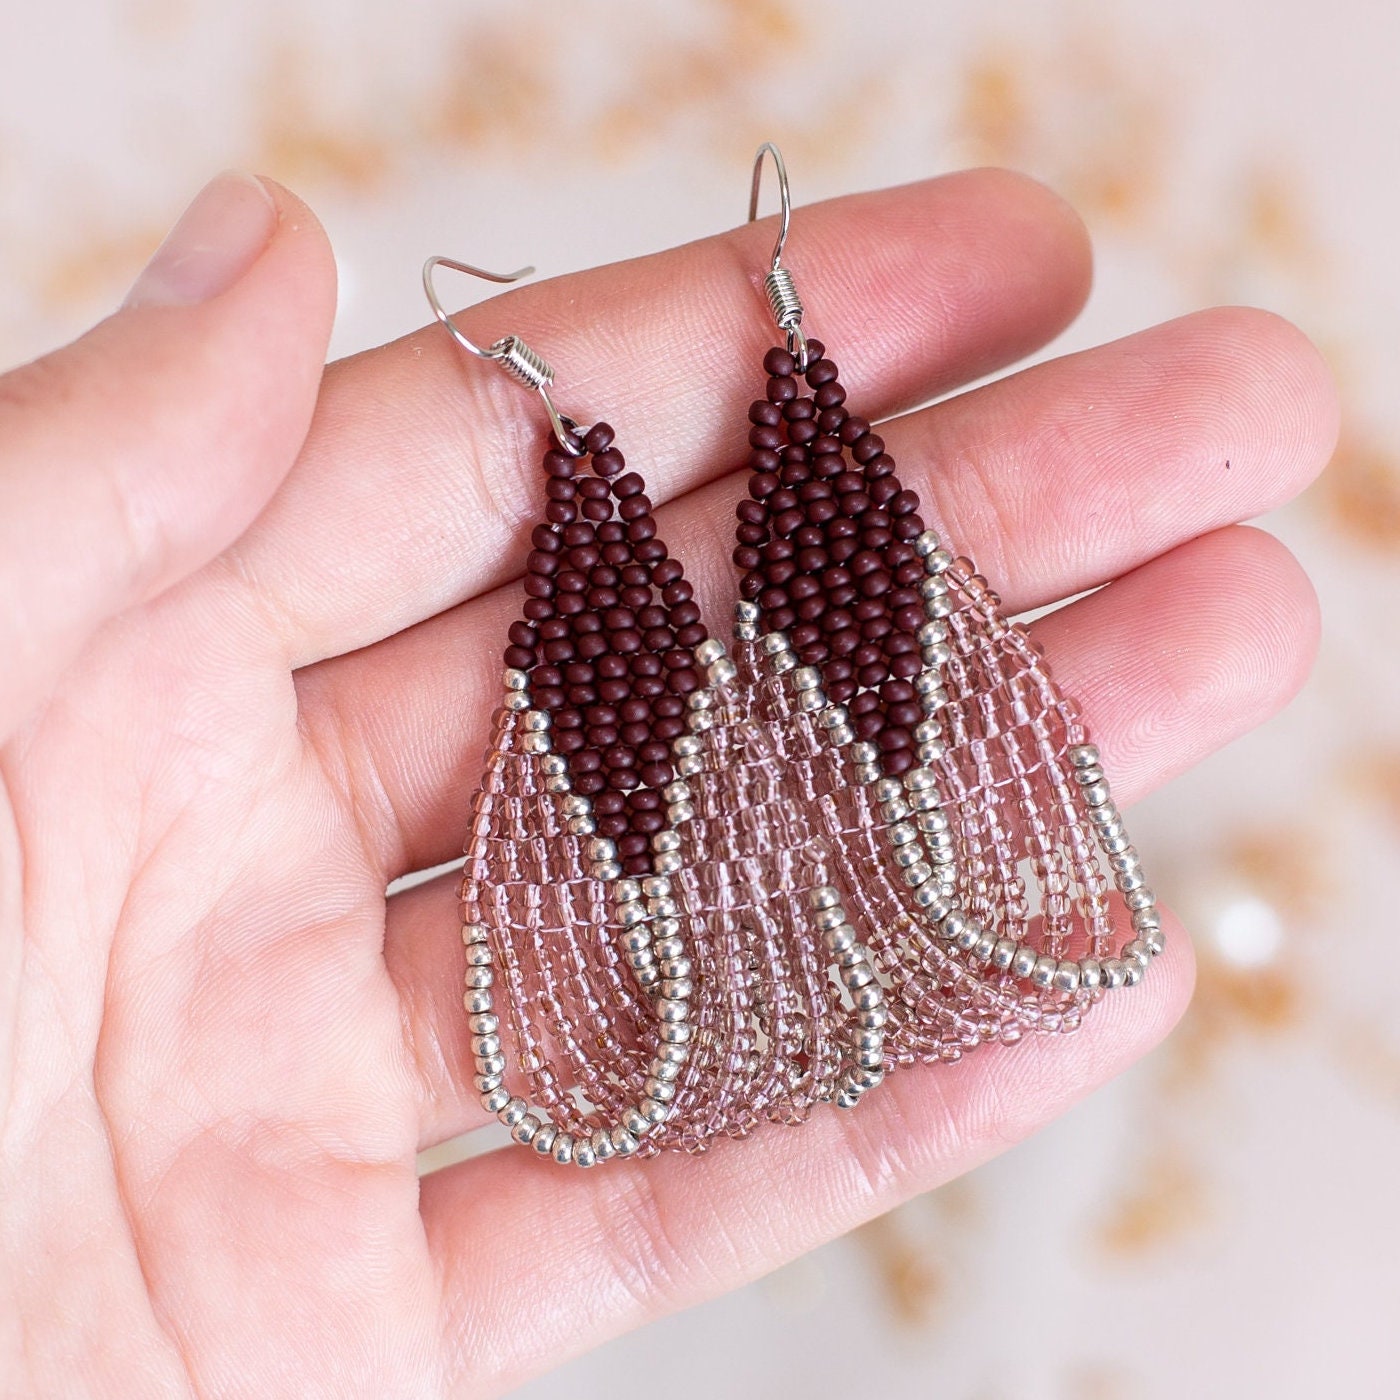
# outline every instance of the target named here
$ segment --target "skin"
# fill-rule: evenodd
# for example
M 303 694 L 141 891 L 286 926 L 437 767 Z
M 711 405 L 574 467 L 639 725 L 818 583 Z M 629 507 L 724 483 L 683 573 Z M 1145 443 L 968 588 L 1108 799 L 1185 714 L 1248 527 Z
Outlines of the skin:
M 510 1149 L 416 1180 L 415 1151 L 484 1121 L 469 1084 L 452 879 L 384 898 L 390 879 L 458 853 L 540 489 L 541 408 L 497 371 L 464 360 L 437 326 L 322 370 L 334 299 L 332 256 L 313 215 L 278 188 L 276 229 L 244 276 L 211 302 L 125 308 L 71 347 L 0 378 L 0 1239 L 0 1369 L 14 1395 L 492 1395 L 613 1335 L 748 1280 L 1018 1142 L 1157 1044 L 1187 1004 L 1193 965 L 1180 929 L 1141 987 L 1109 998 L 1077 1035 L 979 1051 L 953 1067 L 900 1072 L 858 1109 L 685 1156 L 576 1174 Z M 1062 685 L 1080 700 L 1120 796 L 1128 804 L 1277 711 L 1308 672 L 1319 626 L 1310 584 L 1277 541 L 1236 523 L 1291 498 L 1323 467 L 1337 432 L 1334 394 L 1318 354 L 1284 321 L 1251 309 L 1212 310 L 1031 369 L 919 412 L 913 406 L 1026 355 L 1071 320 L 1089 289 L 1085 230 L 1060 200 L 1025 178 L 983 170 L 799 210 L 788 257 L 857 409 L 881 427 L 931 526 L 975 558 L 1014 611 L 1104 587 L 1036 623 Z M 560 366 L 563 408 L 610 421 L 716 622 L 732 605 L 731 512 L 767 327 L 759 286 L 772 225 L 741 229 L 657 256 L 508 292 L 463 317 L 481 341 L 515 329 Z

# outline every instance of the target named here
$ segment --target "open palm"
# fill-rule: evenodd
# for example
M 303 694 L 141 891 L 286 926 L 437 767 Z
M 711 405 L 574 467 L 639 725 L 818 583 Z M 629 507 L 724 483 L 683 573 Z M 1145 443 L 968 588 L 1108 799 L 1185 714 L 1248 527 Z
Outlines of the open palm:
M 486 1120 L 471 1090 L 452 879 L 384 898 L 388 881 L 459 851 L 540 490 L 538 401 L 459 356 L 438 326 L 321 371 L 334 297 L 332 260 L 316 221 L 294 197 L 223 185 L 224 216 L 263 231 L 233 284 L 205 300 L 151 288 L 73 347 L 0 379 L 0 1368 L 18 1395 L 419 1396 L 491 1394 L 616 1332 L 750 1278 L 1020 1139 L 1158 1041 L 1189 995 L 1190 957 L 1178 936 L 1142 987 L 1109 999 L 1079 1035 L 981 1051 L 956 1066 L 900 1072 L 857 1110 L 683 1156 L 568 1173 L 513 1148 L 417 1180 L 416 1151 Z M 1297 331 L 1258 311 L 1205 312 L 917 411 L 914 406 L 1035 349 L 1071 318 L 1088 289 L 1088 248 L 1075 217 L 1036 184 L 980 171 L 802 210 L 790 252 L 820 333 L 940 532 L 972 555 L 1015 611 L 1112 583 L 1036 623 L 1063 688 L 1078 695 L 1123 799 L 1129 802 L 1273 712 L 1300 683 L 1313 653 L 1317 613 L 1306 579 L 1271 537 L 1235 524 L 1297 492 L 1327 459 L 1336 413 L 1324 368 Z M 760 227 L 499 297 L 463 317 L 484 340 L 517 330 L 560 366 L 564 407 L 615 425 L 715 623 L 733 601 L 726 542 L 766 321 L 757 284 L 772 235 Z

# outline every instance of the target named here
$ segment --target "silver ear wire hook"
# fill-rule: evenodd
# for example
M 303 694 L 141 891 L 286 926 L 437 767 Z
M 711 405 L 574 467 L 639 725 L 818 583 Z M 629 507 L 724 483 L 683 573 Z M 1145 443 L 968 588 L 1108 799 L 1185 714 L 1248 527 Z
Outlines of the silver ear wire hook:
M 808 368 L 809 354 L 807 338 L 801 327 L 803 305 L 797 293 L 791 272 L 781 262 L 790 227 L 791 213 L 790 191 L 785 163 L 777 146 L 770 141 L 759 146 L 754 163 L 748 216 L 750 223 L 756 219 L 765 155 L 772 156 L 779 184 L 780 202 L 780 223 L 769 270 L 763 284 L 778 327 L 785 331 L 788 351 L 796 356 L 798 371 Z
M 497 362 L 517 382 L 539 393 L 545 405 L 554 435 L 560 447 L 572 456 L 581 456 L 584 450 L 578 434 L 578 424 L 558 411 L 550 392 L 555 372 L 547 361 L 517 336 L 510 333 L 486 347 L 477 346 L 457 325 L 438 297 L 434 281 L 434 272 L 439 266 L 497 283 L 512 283 L 535 272 L 529 265 L 510 274 L 498 274 L 448 257 L 435 255 L 425 261 L 422 272 L 424 291 L 433 313 L 461 347 L 477 358 Z

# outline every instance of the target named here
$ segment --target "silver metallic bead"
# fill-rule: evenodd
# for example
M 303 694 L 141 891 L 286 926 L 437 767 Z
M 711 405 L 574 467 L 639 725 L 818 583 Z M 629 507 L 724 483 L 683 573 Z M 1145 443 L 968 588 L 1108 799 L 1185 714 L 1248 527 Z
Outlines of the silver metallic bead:
M 940 574 L 952 564 L 953 558 L 948 550 L 939 548 L 932 551 L 925 557 L 925 565 L 930 575 Z
M 1053 976 L 1051 985 L 1054 989 L 1064 992 L 1074 992 L 1079 987 L 1080 970 L 1077 962 L 1065 960 L 1059 963 Z
M 1080 986 L 1087 991 L 1094 991 L 1100 987 L 1103 979 L 1100 963 L 1095 957 L 1083 957 L 1079 963 Z
M 1076 768 L 1089 767 L 1098 764 L 1100 756 L 1097 748 L 1091 744 L 1084 744 L 1071 747 L 1067 752 L 1071 765 Z
M 472 921 L 463 923 L 461 930 L 461 935 L 464 943 L 469 944 L 486 942 L 488 935 L 487 926 L 479 922 Z
M 1025 945 L 1018 945 L 1012 961 L 1011 968 L 1013 975 L 1019 978 L 1029 978 L 1035 967 L 1038 955 L 1035 950 Z
M 660 853 L 677 851 L 681 844 L 681 839 L 678 833 L 663 829 L 652 836 L 651 843 L 653 851 Z
M 503 674 L 503 683 L 506 690 L 511 691 L 525 691 L 528 686 L 528 677 L 524 671 L 514 668 L 506 668 Z
M 689 1008 L 686 1000 L 661 997 L 656 1001 L 655 1008 L 656 1014 L 659 1020 L 666 1023 L 684 1022 L 688 1017 Z
M 611 1135 L 611 1143 L 618 1156 L 625 1157 L 631 1156 L 637 1151 L 639 1144 L 635 1136 L 621 1123 L 613 1128 Z
M 737 676 L 737 666 L 729 657 L 723 656 L 709 665 L 706 672 L 710 684 L 714 686 L 721 686 L 725 685 Z
M 543 1125 L 538 1117 L 531 1113 L 528 1113 L 513 1125 L 511 1135 L 516 1142 L 528 1146 Z
M 925 529 L 914 539 L 913 544 L 917 557 L 926 558 L 939 548 L 939 539 L 936 533 L 930 529 Z
M 765 634 L 759 642 L 760 650 L 770 657 L 782 652 L 790 650 L 790 644 L 785 633 L 778 631 Z
M 1017 950 L 1017 945 L 1014 940 L 1004 937 L 997 940 L 992 951 L 991 960 L 994 967 L 1002 971 L 1008 970 L 1011 966 Z
M 574 1161 L 580 1166 L 591 1165 L 591 1162 L 585 1162 L 579 1159 L 574 1138 L 568 1132 L 557 1132 L 551 1144 L 550 1154 L 555 1162 L 560 1165 L 567 1165 Z M 578 1148 L 582 1148 L 583 1144 L 577 1144 Z
M 736 603 L 735 615 L 738 620 L 744 622 L 751 623 L 759 621 L 761 611 L 758 604 L 749 600 L 741 600 Z
M 493 998 L 489 988 L 469 988 L 464 995 L 464 1008 L 469 1013 L 477 1013 L 491 1011 L 493 1004 Z
M 917 860 L 902 871 L 902 876 L 906 884 L 912 888 L 923 886 L 932 879 L 933 869 L 927 861 Z
M 524 1119 L 529 1111 L 528 1106 L 524 1100 L 518 1097 L 511 1097 L 503 1107 L 498 1110 L 497 1115 L 499 1119 L 505 1126 L 513 1128 L 517 1123 Z
M 695 659 L 702 666 L 707 666 L 725 654 L 723 645 L 716 637 L 710 637 L 697 645 L 694 650 Z
M 497 1087 L 483 1094 L 481 1098 L 482 1105 L 488 1113 L 499 1114 L 511 1101 L 511 1096 L 508 1090 L 502 1087 Z
M 596 1153 L 591 1141 L 581 1140 L 571 1140 L 573 1164 L 582 1169 L 588 1169 L 593 1167 L 597 1161 Z M 555 1160 L 563 1164 L 559 1154 L 562 1148 L 557 1141 Z M 560 1138 L 566 1138 L 570 1135 L 564 1134 Z
M 1125 894 L 1124 900 L 1130 910 L 1141 910 L 1155 905 L 1155 896 L 1152 890 L 1146 886 L 1142 886 Z
M 577 836 L 590 836 L 596 833 L 597 828 L 596 821 L 590 816 L 575 816 L 567 819 L 567 828 L 570 834 Z

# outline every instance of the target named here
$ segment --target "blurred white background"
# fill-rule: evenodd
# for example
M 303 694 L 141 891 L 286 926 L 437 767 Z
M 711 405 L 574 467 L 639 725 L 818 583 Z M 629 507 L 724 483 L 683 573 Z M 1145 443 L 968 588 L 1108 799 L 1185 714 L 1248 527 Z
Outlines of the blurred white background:
M 753 147 L 771 136 L 786 150 L 798 202 L 989 161 L 1036 173 L 1077 203 L 1096 236 L 1099 275 L 1088 313 L 1053 349 L 1073 349 L 1218 300 L 1261 303 L 1296 319 L 1332 357 L 1346 400 L 1347 434 L 1329 475 L 1299 503 L 1269 520 L 1317 578 L 1328 630 L 1318 675 L 1289 712 L 1144 805 L 1133 821 L 1160 890 L 1200 938 L 1201 990 L 1186 1023 L 1158 1054 L 1050 1130 L 977 1173 L 736 1294 L 617 1342 L 521 1392 L 597 1397 L 659 1384 L 670 1397 L 880 1394 L 974 1400 L 1179 1400 L 1179 1396 L 1392 1397 L 1400 1393 L 1400 1025 L 1383 965 L 1398 931 L 1389 879 L 1400 870 L 1400 679 L 1393 636 L 1400 593 L 1400 262 L 1394 252 L 1400 204 L 1400 8 L 1374 0 L 1292 2 L 840 4 L 840 0 L 684 0 L 643 10 L 616 0 L 514 7 L 432 0 L 388 6 L 314 0 L 113 0 L 103 5 L 9 7 L 0 44 L 0 366 L 25 360 L 107 312 L 193 190 L 220 166 L 241 165 L 284 179 L 317 207 L 337 248 L 343 288 L 334 353 L 355 352 L 424 320 L 417 268 L 428 251 L 557 273 L 698 237 L 742 219 Z

